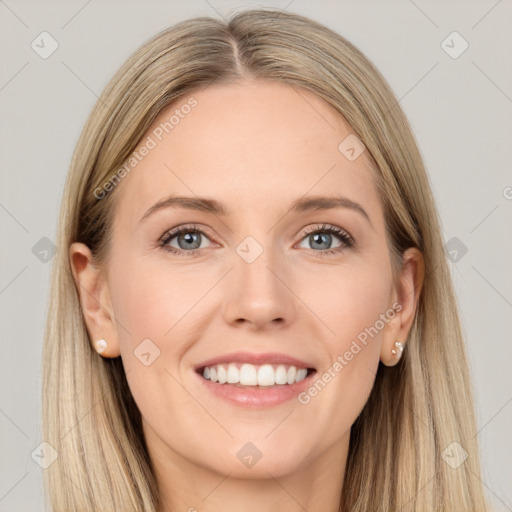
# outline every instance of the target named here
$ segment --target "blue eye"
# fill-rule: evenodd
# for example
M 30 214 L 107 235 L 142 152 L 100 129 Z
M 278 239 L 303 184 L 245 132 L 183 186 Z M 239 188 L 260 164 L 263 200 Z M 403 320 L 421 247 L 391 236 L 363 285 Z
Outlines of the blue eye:
M 347 248 L 351 248 L 354 244 L 352 237 L 342 229 L 335 226 L 327 225 L 324 224 L 320 227 L 315 227 L 306 232 L 306 236 L 302 240 L 309 240 L 312 247 L 316 246 L 323 251 L 318 255 L 325 256 L 341 252 Z M 333 248 L 329 247 L 325 247 L 325 245 L 332 245 L 333 234 L 341 243 L 341 248 L 340 246 Z
M 201 237 L 207 237 L 208 235 L 201 229 L 195 226 L 191 225 L 189 226 L 182 226 L 171 231 L 165 234 L 163 238 L 161 239 L 160 244 L 164 249 L 174 254 L 181 256 L 187 255 L 188 256 L 195 255 L 201 247 Z M 178 244 L 178 248 L 169 245 L 171 241 L 176 238 Z
M 326 256 L 331 254 L 340 253 L 346 249 L 354 246 L 354 239 L 345 231 L 337 226 L 325 225 L 315 226 L 306 230 L 301 240 L 309 240 L 310 244 L 320 250 L 313 250 L 320 256 Z M 164 234 L 159 243 L 164 250 L 179 256 L 195 256 L 202 247 L 201 238 L 210 236 L 204 230 L 197 226 L 193 225 L 185 225 L 172 230 Z M 333 236 L 341 242 L 339 246 L 331 248 Z M 175 238 L 178 247 L 170 245 Z

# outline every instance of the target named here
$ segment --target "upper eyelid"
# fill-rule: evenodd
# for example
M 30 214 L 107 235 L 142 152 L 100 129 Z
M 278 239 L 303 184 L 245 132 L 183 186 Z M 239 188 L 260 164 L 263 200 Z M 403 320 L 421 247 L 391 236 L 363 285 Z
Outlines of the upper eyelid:
M 182 231 L 196 231 L 201 233 L 209 237 L 215 238 L 209 234 L 209 229 L 205 228 L 201 226 L 190 225 L 186 224 L 186 225 L 179 226 L 170 229 L 164 232 L 164 233 L 159 240 L 164 240 L 172 238 L 178 234 Z
M 336 234 L 342 235 L 346 235 L 348 238 L 353 239 L 352 235 L 347 231 L 343 228 L 332 224 L 327 223 L 323 223 L 315 226 L 308 226 L 303 229 L 302 233 L 311 234 L 316 232 L 327 231 L 332 230 L 339 233 Z

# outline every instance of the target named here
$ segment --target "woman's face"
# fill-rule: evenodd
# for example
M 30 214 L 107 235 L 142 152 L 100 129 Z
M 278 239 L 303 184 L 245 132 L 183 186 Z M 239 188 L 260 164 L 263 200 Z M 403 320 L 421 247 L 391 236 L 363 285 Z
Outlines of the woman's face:
M 139 144 L 137 162 L 118 185 L 111 251 L 105 269 L 101 299 L 113 318 L 111 324 L 87 325 L 95 337 L 108 339 L 108 356 L 121 355 L 131 391 L 142 415 L 145 436 L 151 454 L 162 466 L 191 465 L 233 476 L 258 478 L 283 475 L 315 464 L 328 452 L 340 459 L 347 451 L 350 429 L 370 394 L 381 355 L 390 353 L 396 338 L 404 341 L 410 321 L 401 317 L 400 291 L 393 282 L 382 207 L 370 174 L 368 155 L 345 120 L 314 94 L 296 87 L 257 81 L 228 85 L 215 85 L 197 91 L 162 112 Z M 207 381 L 197 370 L 211 360 L 224 359 L 223 367 L 233 378 L 244 363 L 259 363 L 242 369 L 243 382 L 251 383 L 251 378 L 296 379 L 287 357 L 298 361 L 295 368 L 314 368 L 302 383 L 255 386 Z M 178 226 L 187 228 L 180 236 L 172 233 Z M 170 197 L 185 196 L 189 199 L 170 202 Z

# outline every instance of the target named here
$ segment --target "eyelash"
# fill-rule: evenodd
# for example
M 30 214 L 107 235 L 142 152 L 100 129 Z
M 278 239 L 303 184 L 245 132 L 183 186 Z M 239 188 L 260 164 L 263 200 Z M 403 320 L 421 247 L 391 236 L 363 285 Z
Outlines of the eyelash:
M 338 253 L 353 247 L 355 243 L 354 239 L 344 230 L 336 226 L 323 224 L 323 225 L 305 229 L 304 233 L 299 242 L 308 236 L 319 233 L 326 233 L 336 235 L 345 247 L 340 247 L 333 249 L 328 249 L 321 251 L 314 251 L 318 256 L 323 257 Z M 172 239 L 181 234 L 190 232 L 199 233 L 205 237 L 210 238 L 208 234 L 201 228 L 195 225 L 185 225 L 169 231 L 162 236 L 159 242 L 159 246 L 166 251 L 182 257 L 193 257 L 202 249 L 196 249 L 188 251 L 179 250 L 171 246 L 167 245 Z

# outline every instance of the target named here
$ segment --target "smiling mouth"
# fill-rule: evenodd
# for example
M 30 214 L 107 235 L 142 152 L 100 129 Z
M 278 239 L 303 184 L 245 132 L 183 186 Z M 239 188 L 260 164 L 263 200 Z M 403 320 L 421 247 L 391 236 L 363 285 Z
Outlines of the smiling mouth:
M 293 365 L 275 364 L 251 365 L 253 364 L 228 363 L 230 364 L 219 364 L 207 367 L 198 368 L 196 372 L 204 379 L 220 385 L 226 385 L 243 388 L 262 389 L 266 389 L 278 387 L 286 387 L 299 383 L 317 372 L 314 368 L 301 368 Z

